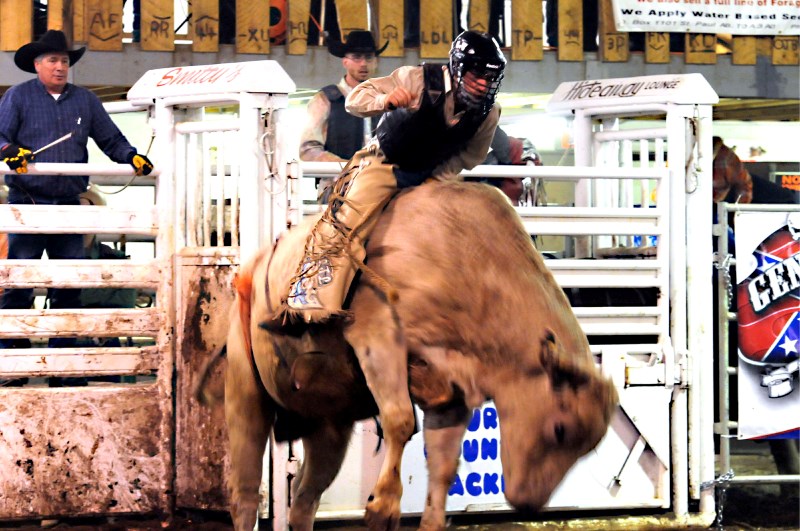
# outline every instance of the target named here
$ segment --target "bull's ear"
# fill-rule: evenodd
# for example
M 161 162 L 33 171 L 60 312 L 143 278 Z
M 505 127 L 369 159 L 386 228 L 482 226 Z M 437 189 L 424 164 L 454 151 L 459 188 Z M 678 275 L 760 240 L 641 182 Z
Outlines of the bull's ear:
M 574 352 L 566 352 L 550 329 L 546 329 L 541 342 L 541 354 L 542 364 L 556 387 L 566 384 L 573 386 L 579 386 L 585 384 L 591 377 L 584 359 L 584 353 Z

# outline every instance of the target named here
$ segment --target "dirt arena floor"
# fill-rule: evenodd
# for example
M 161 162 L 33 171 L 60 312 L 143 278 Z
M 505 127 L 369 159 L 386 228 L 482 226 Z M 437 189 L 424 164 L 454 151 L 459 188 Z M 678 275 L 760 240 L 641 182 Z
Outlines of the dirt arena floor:
M 710 527 L 730 531 L 796 531 L 800 529 L 800 500 L 798 496 L 799 485 L 784 485 L 784 495 L 777 484 L 731 485 L 726 489 L 721 522 Z M 670 514 L 654 515 L 648 513 L 636 514 L 581 514 L 579 520 L 576 513 L 543 514 L 540 521 L 522 521 L 513 514 L 502 515 L 458 516 L 450 519 L 448 529 L 459 531 L 512 531 L 529 529 L 578 530 L 631 530 L 639 531 L 669 529 L 654 516 L 667 518 Z M 196 512 L 176 514 L 170 517 L 137 519 L 119 517 L 111 519 L 57 520 L 37 522 L 0 523 L 0 530 L 27 531 L 37 529 L 80 531 L 190 531 L 229 531 L 233 529 L 227 514 L 219 513 Z M 733 454 L 732 466 L 737 476 L 776 474 L 776 467 L 766 444 L 750 444 Z M 343 522 L 317 522 L 316 530 L 362 530 L 364 525 L 357 521 Z M 418 518 L 409 518 L 402 522 L 401 531 L 410 531 L 417 528 Z M 271 529 L 269 521 L 263 521 L 259 528 L 265 531 Z

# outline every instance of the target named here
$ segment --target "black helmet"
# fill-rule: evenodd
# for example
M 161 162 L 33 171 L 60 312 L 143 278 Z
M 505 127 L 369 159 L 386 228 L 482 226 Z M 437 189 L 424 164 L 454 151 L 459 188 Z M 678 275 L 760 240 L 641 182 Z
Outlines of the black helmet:
M 504 72 L 506 60 L 496 40 L 490 34 L 469 30 L 461 33 L 453 42 L 450 50 L 449 71 L 455 83 L 454 89 L 456 101 L 468 109 L 473 111 L 486 112 L 493 106 Z M 487 81 L 489 85 L 487 93 L 482 96 L 476 96 L 469 93 L 463 85 L 463 76 L 468 72 L 472 72 L 478 77 Z

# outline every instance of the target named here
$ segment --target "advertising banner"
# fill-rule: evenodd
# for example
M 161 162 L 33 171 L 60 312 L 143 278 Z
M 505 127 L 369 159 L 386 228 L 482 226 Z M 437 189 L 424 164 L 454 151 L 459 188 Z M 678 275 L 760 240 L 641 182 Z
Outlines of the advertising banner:
M 800 35 L 800 0 L 612 0 L 616 31 L 635 32 L 647 31 L 658 32 L 675 32 L 716 33 L 736 35 Z
M 738 386 L 739 422 L 738 437 L 742 439 L 797 437 L 800 425 L 800 392 L 796 389 L 798 382 L 798 351 L 800 347 L 800 212 L 738 212 L 735 219 L 736 275 L 736 294 L 738 318 Z

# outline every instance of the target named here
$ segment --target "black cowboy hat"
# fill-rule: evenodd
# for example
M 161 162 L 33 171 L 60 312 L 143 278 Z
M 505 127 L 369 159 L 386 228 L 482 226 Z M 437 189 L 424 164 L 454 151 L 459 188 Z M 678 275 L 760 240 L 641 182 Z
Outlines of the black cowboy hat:
M 17 50 L 14 59 L 15 63 L 21 70 L 32 73 L 36 73 L 34 65 L 34 59 L 44 53 L 59 52 L 67 53 L 69 57 L 70 66 L 76 63 L 82 56 L 86 50 L 85 46 L 75 50 L 69 50 L 66 37 L 62 31 L 56 30 L 48 30 L 40 39 L 34 42 L 24 45 Z
M 354 30 L 349 33 L 345 42 L 329 40 L 328 45 L 329 52 L 336 57 L 344 57 L 348 53 L 374 53 L 377 57 L 385 50 L 389 43 L 388 40 L 378 51 L 373 37 L 370 31 L 362 30 Z

